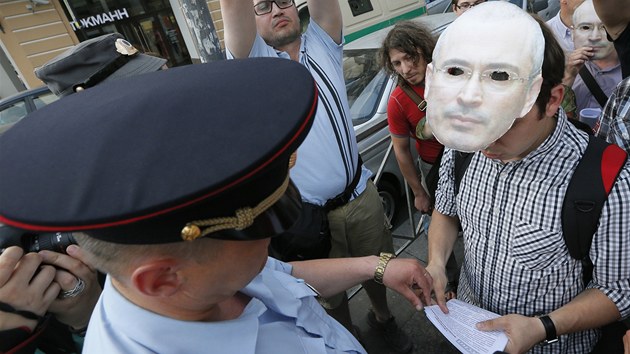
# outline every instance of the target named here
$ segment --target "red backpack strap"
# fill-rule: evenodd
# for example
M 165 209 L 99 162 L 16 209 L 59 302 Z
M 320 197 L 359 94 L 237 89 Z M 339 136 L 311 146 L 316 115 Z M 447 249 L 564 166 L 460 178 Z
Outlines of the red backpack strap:
M 607 195 L 609 194 L 622 168 L 625 164 L 628 156 L 625 150 L 614 144 L 609 144 L 605 149 L 603 153 L 602 162 L 600 168 L 604 189 Z

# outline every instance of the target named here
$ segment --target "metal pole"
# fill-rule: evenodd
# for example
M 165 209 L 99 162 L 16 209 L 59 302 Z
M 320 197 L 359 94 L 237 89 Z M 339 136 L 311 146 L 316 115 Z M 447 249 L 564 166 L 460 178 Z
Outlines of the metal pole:
M 199 54 L 202 63 L 225 59 L 223 52 L 221 50 L 220 44 L 207 3 L 203 0 L 179 0 L 181 9 L 186 21 L 187 26 L 190 30 L 195 46 Z

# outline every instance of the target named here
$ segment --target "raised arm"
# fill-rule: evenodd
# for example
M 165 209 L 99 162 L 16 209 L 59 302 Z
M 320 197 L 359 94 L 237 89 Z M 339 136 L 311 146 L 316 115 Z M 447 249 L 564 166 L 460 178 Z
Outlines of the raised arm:
M 608 32 L 613 39 L 616 39 L 626 27 L 630 21 L 630 7 L 627 0 L 593 0 L 594 7 L 598 16 L 602 21 Z
M 308 0 L 307 3 L 309 10 L 310 16 L 321 28 L 325 30 L 328 34 L 336 43 L 340 44 L 342 40 L 342 29 L 343 25 L 341 11 L 339 5 L 339 0 Z
M 226 48 L 233 54 L 235 58 L 244 58 L 248 57 L 253 45 L 256 34 L 256 26 L 253 7 L 254 4 L 252 0 L 220 0 L 221 10 L 224 27 L 224 38 Z

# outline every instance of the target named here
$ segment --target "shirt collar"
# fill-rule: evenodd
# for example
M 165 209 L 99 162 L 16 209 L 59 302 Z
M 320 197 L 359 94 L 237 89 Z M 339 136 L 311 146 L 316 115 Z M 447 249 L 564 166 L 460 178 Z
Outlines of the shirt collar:
M 525 161 L 537 159 L 552 150 L 557 145 L 565 131 L 567 126 L 568 122 L 566 114 L 562 108 L 559 107 L 557 117 L 547 118 L 543 119 L 554 119 L 556 123 L 552 134 L 545 139 L 542 144 L 532 151 L 520 161 Z
M 156 343 L 153 349 L 157 352 L 173 352 L 192 353 L 199 352 L 199 341 L 189 340 L 191 338 L 202 338 L 207 343 L 216 343 L 225 348 L 230 348 L 230 352 L 237 353 L 256 353 L 257 336 L 259 324 L 258 318 L 267 310 L 262 302 L 256 299 L 250 301 L 239 318 L 230 321 L 212 322 L 183 321 L 170 318 L 144 309 L 131 302 L 121 295 L 113 286 L 108 277 L 103 294 L 102 302 L 107 304 L 107 313 L 103 313 L 104 321 L 121 333 L 125 333 L 128 337 L 145 344 Z M 235 336 L 234 333 L 248 333 L 253 334 L 248 336 Z M 132 314 L 134 321 L 124 321 L 130 314 Z M 155 341 L 155 333 L 159 333 L 160 339 L 159 343 Z M 143 326 L 137 326 L 140 322 Z

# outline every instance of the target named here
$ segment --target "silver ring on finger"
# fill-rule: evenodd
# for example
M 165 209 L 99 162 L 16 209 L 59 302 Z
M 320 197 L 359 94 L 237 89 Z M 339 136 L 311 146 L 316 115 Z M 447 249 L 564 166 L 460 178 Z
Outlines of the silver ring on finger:
M 85 288 L 85 282 L 81 279 L 77 277 L 77 282 L 73 289 L 67 291 L 63 291 L 59 294 L 58 298 L 62 299 L 75 297 L 77 296 L 83 292 Z

